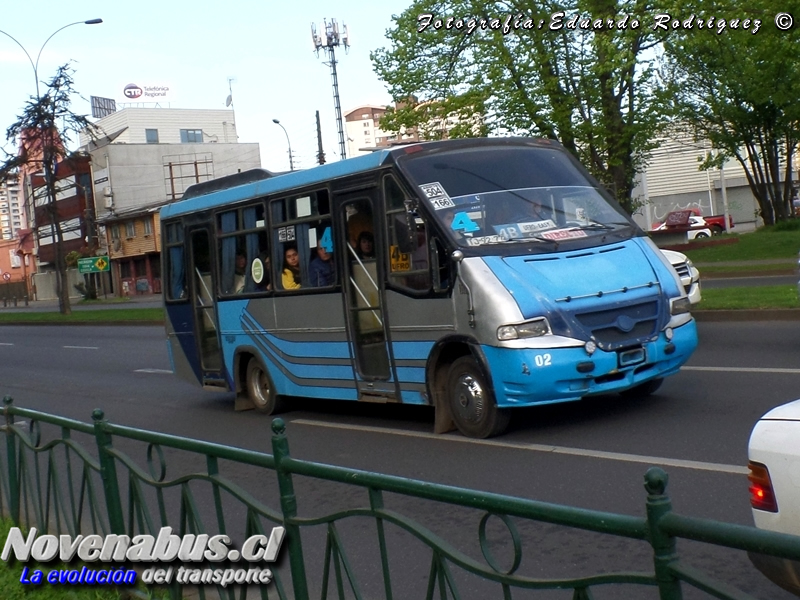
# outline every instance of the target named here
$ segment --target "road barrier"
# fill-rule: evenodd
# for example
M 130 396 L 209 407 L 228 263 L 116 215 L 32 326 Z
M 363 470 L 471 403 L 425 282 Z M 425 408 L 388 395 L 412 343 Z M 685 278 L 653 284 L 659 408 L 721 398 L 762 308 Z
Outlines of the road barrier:
M 410 598 L 409 586 L 417 585 L 424 598 L 511 597 L 514 590 L 571 589 L 573 600 L 590 600 L 598 587 L 613 585 L 656 587 L 661 600 L 679 600 L 685 584 L 722 599 L 741 600 L 751 597 L 707 575 L 679 558 L 675 542 L 681 539 L 800 560 L 800 537 L 676 514 L 666 493 L 667 475 L 661 468 L 651 467 L 645 475 L 646 517 L 639 517 L 583 509 L 301 460 L 291 457 L 283 420 L 272 420 L 273 455 L 113 424 L 95 409 L 91 424 L 15 406 L 8 395 L 4 401 L 6 444 L 0 460 L 0 508 L 15 524 L 55 534 L 157 535 L 162 527 L 171 526 L 177 534 L 226 534 L 242 539 L 263 534 L 276 525 L 286 528 L 282 561 L 274 572 L 274 583 L 257 587 L 260 597 L 302 600 L 313 597 L 365 598 L 359 576 L 372 577 L 370 597 Z M 541 578 L 521 573 L 523 532 L 545 523 L 648 543 L 652 570 L 606 572 L 569 578 Z M 451 546 L 436 529 L 437 523 L 424 524 L 387 505 L 403 506 L 434 501 L 459 523 L 462 510 L 477 511 L 479 554 Z M 399 549 L 424 563 L 421 578 L 391 567 Z M 167 477 L 167 455 L 191 463 L 192 469 Z M 217 586 L 220 598 L 245 597 L 246 590 Z M 172 598 L 182 598 L 182 589 L 174 580 L 169 588 Z M 144 468 L 131 456 L 144 448 Z M 335 495 L 319 486 L 337 485 Z M 315 559 L 318 573 L 307 568 Z M 48 429 L 48 441 L 43 440 L 42 427 Z M 497 555 L 510 554 L 503 565 Z M 469 577 L 481 582 L 464 586 Z M 206 597 L 205 587 L 199 587 L 201 599 Z

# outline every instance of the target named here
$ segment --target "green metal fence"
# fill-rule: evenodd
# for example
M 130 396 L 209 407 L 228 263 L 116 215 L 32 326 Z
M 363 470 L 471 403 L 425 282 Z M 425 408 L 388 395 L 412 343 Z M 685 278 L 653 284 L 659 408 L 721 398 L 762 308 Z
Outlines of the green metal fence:
M 6 445 L 0 461 L 0 509 L 19 525 L 53 533 L 156 534 L 161 527 L 171 526 L 179 536 L 188 533 L 263 535 L 274 525 L 285 526 L 284 565 L 276 569 L 274 583 L 256 588 L 260 597 L 303 600 L 311 597 L 366 598 L 352 556 L 367 554 L 369 577 L 380 579 L 378 594 L 373 583 L 369 597 L 407 598 L 408 578 L 397 571 L 392 541 L 400 534 L 418 546 L 414 557 L 425 561 L 424 595 L 427 600 L 472 597 L 460 590 L 466 577 L 478 578 L 495 596 L 510 599 L 531 590 L 572 590 L 572 600 L 589 600 L 600 587 L 612 585 L 652 586 L 662 600 L 682 599 L 682 584 L 695 587 L 721 599 L 742 600 L 751 597 L 693 568 L 677 556 L 677 538 L 800 560 L 800 538 L 676 514 L 666 493 L 667 473 L 651 467 L 645 475 L 646 517 L 637 517 L 583 509 L 311 462 L 291 457 L 283 420 L 272 421 L 272 455 L 112 424 L 96 409 L 90 424 L 18 407 L 7 396 L 4 400 Z M 520 526 L 527 523 L 549 523 L 632 540 L 651 546 L 652 570 L 618 571 L 571 578 L 539 578 L 521 573 L 523 542 Z M 442 503 L 454 510 L 477 509 L 480 556 L 452 546 L 439 533 L 387 506 L 386 498 Z M 317 515 L 330 504 L 313 498 L 313 487 L 301 482 L 333 484 L 360 492 L 340 495 L 331 505 L 362 498 L 357 504 Z M 194 458 L 193 470 L 167 477 L 167 456 L 177 453 Z M 502 564 L 493 534 L 499 524 L 507 531 L 502 550 L 511 557 Z M 246 598 L 244 586 L 216 588 L 222 598 Z M 370 528 L 342 533 L 353 520 L 370 523 Z M 311 554 L 318 556 L 315 573 L 309 567 Z M 175 599 L 183 593 L 176 584 L 169 589 Z M 132 457 L 144 450 L 144 467 Z M 243 468 L 254 469 L 257 475 L 243 476 Z M 376 536 L 369 543 L 362 538 L 368 534 Z M 205 599 L 206 589 L 201 586 L 198 593 Z M 302 515 L 298 504 L 309 505 Z

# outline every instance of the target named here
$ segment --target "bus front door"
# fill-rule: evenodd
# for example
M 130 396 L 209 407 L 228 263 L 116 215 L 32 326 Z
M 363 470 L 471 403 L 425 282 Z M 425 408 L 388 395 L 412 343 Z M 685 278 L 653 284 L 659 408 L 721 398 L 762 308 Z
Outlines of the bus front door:
M 360 400 L 381 402 L 398 401 L 400 397 L 391 363 L 379 267 L 377 255 L 380 251 L 380 245 L 376 243 L 375 234 L 378 229 L 374 216 L 374 193 L 365 191 L 360 193 L 352 193 L 340 198 L 339 208 L 345 234 L 339 237 L 341 254 L 344 265 L 343 289 L 347 326 Z
M 215 302 L 215 284 L 212 263 L 212 254 L 209 232 L 204 229 L 193 231 L 190 236 L 191 270 L 191 300 L 194 311 L 196 334 L 203 387 L 228 388 L 222 373 L 221 351 Z

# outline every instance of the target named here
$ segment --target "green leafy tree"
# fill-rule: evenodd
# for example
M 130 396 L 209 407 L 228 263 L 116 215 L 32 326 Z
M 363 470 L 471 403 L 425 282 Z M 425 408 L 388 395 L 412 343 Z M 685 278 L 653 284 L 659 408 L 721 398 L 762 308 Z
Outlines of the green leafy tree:
M 675 91 L 675 117 L 678 124 L 687 127 L 698 140 L 709 140 L 716 152 L 705 161 L 703 168 L 718 167 L 726 159 L 735 159 L 743 168 L 766 225 L 791 217 L 792 177 L 795 151 L 800 138 L 800 48 L 796 29 L 783 31 L 776 26 L 776 4 L 767 0 L 751 0 L 746 7 L 731 1 L 710 3 L 704 0 L 680 5 L 681 23 L 694 14 L 694 27 L 673 30 L 664 43 L 670 83 Z M 790 0 L 779 10 L 800 16 L 800 1 Z M 744 29 L 744 18 L 751 18 L 750 28 Z M 755 19 L 759 19 L 758 30 L 754 33 Z M 696 26 L 700 18 L 706 27 Z M 712 27 L 707 26 L 713 16 Z
M 484 118 L 480 130 L 470 127 L 448 133 L 452 136 L 465 135 L 508 134 L 542 136 L 562 142 L 631 213 L 639 206 L 632 196 L 635 174 L 644 165 L 656 133 L 665 121 L 667 99 L 653 64 L 643 57 L 659 40 L 649 23 L 634 20 L 653 11 L 648 1 L 570 0 L 561 4 L 544 0 L 528 0 L 486 3 L 473 0 L 416 0 L 406 11 L 394 18 L 394 27 L 386 32 L 391 45 L 371 53 L 374 69 L 399 104 L 396 110 L 388 111 L 380 126 L 389 132 L 424 126 L 431 118 L 429 111 L 416 109 L 413 102 L 401 102 L 412 97 L 441 114 L 469 115 L 479 111 Z M 451 17 L 451 29 L 436 27 L 437 19 L 445 25 Z
M 54 171 L 57 164 L 74 159 L 75 155 L 66 148 L 65 139 L 82 131 L 95 136 L 95 126 L 84 116 L 71 111 L 71 97 L 76 93 L 73 88 L 73 70 L 68 63 L 58 68 L 56 75 L 46 84 L 46 91 L 37 97 L 32 97 L 25 105 L 22 113 L 14 123 L 7 128 L 6 137 L 8 142 L 19 142 L 19 152 L 15 154 L 6 153 L 5 161 L 0 162 L 0 179 L 10 175 L 26 165 L 42 170 L 44 177 L 48 218 L 48 224 L 52 226 L 54 234 L 56 284 L 60 313 L 71 314 L 63 236 L 57 208 L 57 177 Z M 36 223 L 38 228 L 44 223 Z

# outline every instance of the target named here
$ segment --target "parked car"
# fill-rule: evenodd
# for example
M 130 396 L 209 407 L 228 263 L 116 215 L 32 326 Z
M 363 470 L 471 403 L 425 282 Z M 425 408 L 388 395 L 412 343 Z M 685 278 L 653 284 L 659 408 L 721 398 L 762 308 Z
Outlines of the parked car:
M 682 284 L 687 294 L 692 305 L 699 303 L 701 299 L 700 273 L 689 258 L 683 253 L 671 250 L 661 249 L 661 251 L 679 275 Z
M 653 229 L 653 231 L 658 231 L 674 229 L 679 229 L 686 230 L 687 234 L 688 240 L 707 238 L 711 237 L 712 233 L 704 218 L 699 216 L 691 215 L 685 225 L 677 227 L 669 224 L 669 220 L 662 223 Z
M 757 528 L 796 535 L 800 535 L 800 399 L 769 410 L 756 424 L 749 439 L 749 463 L 750 499 L 754 521 Z M 761 554 L 749 553 L 750 560 L 763 574 L 780 586 L 800 597 L 800 562 Z
M 711 231 L 713 235 L 719 235 L 725 232 L 725 215 L 713 215 L 711 216 L 702 216 L 706 224 Z M 729 215 L 728 217 L 729 229 L 733 229 L 734 227 L 733 217 Z

